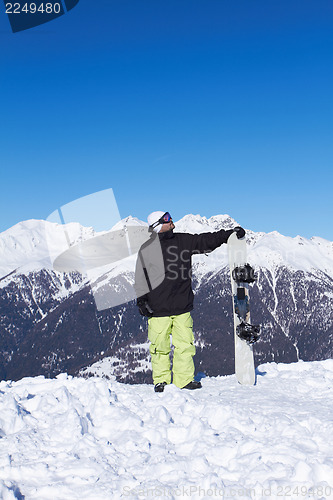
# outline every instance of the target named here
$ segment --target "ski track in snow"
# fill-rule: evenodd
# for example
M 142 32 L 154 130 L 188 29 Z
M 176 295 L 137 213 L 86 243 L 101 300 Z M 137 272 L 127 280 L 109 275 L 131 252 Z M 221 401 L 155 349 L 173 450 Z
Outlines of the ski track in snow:
M 93 500 L 159 498 L 175 499 L 180 498 L 203 499 L 220 498 L 257 499 L 326 499 L 333 498 L 333 420 L 332 416 L 333 360 L 261 365 L 258 370 L 257 386 L 239 386 L 233 376 L 202 379 L 203 388 L 195 392 L 180 390 L 173 385 L 167 386 L 164 393 L 155 394 L 152 385 L 127 385 L 99 378 L 74 378 L 63 374 L 52 380 L 39 377 L 0 383 L 0 499 Z

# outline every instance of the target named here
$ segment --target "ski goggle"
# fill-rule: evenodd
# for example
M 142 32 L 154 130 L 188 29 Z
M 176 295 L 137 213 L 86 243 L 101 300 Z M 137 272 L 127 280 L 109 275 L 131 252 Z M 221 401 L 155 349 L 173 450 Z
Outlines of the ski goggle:
M 169 223 L 172 219 L 172 218 L 169 212 L 166 212 L 159 220 L 149 226 L 149 231 L 152 232 L 154 228 L 161 224 Z
M 159 220 L 158 222 L 163 224 L 164 223 L 169 223 L 172 218 L 169 212 L 166 212 Z

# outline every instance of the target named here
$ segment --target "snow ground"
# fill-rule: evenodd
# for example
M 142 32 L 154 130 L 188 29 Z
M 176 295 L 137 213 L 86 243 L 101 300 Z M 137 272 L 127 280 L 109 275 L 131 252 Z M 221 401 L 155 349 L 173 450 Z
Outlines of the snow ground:
M 238 385 L 234 376 L 202 379 L 203 389 L 194 392 L 181 390 L 170 384 L 162 394 L 154 393 L 152 385 L 126 385 L 96 377 L 88 378 L 74 378 L 63 374 L 52 380 L 39 377 L 0 383 L 0 499 L 103 500 L 165 498 L 217 499 L 226 498 L 249 499 L 333 499 L 333 359 L 319 362 L 300 362 L 293 364 L 267 364 L 259 366 L 257 385 L 248 387 Z

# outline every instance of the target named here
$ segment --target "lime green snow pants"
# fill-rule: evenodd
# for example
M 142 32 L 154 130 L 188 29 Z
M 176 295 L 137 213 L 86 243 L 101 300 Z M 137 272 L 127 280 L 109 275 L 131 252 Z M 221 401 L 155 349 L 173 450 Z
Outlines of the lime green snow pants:
M 172 344 L 174 345 L 173 366 L 173 382 L 177 387 L 182 388 L 194 379 L 194 368 L 193 357 L 195 353 L 193 330 L 193 321 L 189 312 L 179 315 L 160 317 L 153 317 L 148 320 L 148 337 L 151 343 L 149 348 L 151 356 L 153 379 L 154 384 L 162 382 L 171 383 L 170 357 L 169 356 L 171 350 L 170 343 L 170 335 L 172 335 Z

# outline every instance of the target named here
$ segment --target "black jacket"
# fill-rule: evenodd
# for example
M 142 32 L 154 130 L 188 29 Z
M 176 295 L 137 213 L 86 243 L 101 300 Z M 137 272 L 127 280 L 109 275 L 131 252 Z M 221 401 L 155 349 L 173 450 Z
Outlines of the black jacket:
M 175 233 L 172 230 L 164 233 L 153 234 L 149 241 L 144 244 L 139 250 L 136 268 L 135 283 L 135 288 L 138 301 L 147 300 L 150 307 L 153 311 L 153 316 L 159 317 L 164 316 L 178 315 L 192 310 L 194 296 L 191 281 L 191 255 L 210 252 L 226 242 L 233 230 L 226 231 L 222 230 L 216 232 L 199 234 Z

